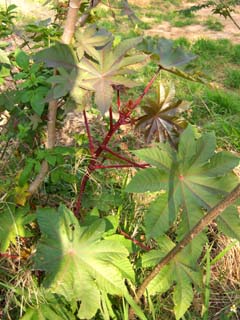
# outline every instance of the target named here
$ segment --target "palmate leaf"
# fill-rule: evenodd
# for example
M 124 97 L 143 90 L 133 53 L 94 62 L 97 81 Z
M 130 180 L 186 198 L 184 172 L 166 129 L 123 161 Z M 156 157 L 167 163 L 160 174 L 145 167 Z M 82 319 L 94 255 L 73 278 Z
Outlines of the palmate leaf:
M 76 319 L 76 318 L 72 312 L 67 309 L 66 304 L 67 304 L 65 300 L 60 296 L 56 296 L 46 292 L 44 292 L 44 298 L 45 298 L 43 302 L 39 302 L 38 304 L 31 307 L 27 308 L 26 312 L 23 317 L 20 318 L 20 320 L 53 320 L 51 319 L 58 320 L 72 320 Z
M 27 215 L 29 209 L 25 208 L 20 208 L 16 209 L 14 205 L 9 205 L 1 212 L 0 217 L 1 224 L 0 225 L 0 252 L 5 252 L 8 248 L 11 243 L 15 244 L 17 237 L 28 237 L 33 235 L 28 231 L 25 225 L 31 222 L 35 219 L 35 215 Z
M 85 52 L 90 56 L 94 58 L 97 58 L 98 54 L 97 53 L 97 49 L 95 48 L 103 47 L 113 39 L 112 35 L 104 29 L 98 29 L 96 25 L 90 25 L 85 28 L 79 28 L 76 34 L 77 55 L 79 60 L 82 58 Z
M 141 50 L 147 53 L 148 53 L 152 54 L 155 59 L 159 62 L 159 64 L 165 68 L 178 67 L 186 64 L 195 59 L 196 59 L 196 55 L 187 52 L 181 48 L 175 46 L 173 41 L 168 39 L 162 38 L 160 38 L 157 40 L 151 37 L 145 37 L 142 42 L 138 47 Z
M 201 288 L 202 282 L 202 277 L 201 273 L 196 268 L 196 259 L 188 255 L 186 256 L 186 252 L 183 251 L 176 256 L 173 260 L 161 270 L 158 274 L 149 284 L 147 288 L 149 294 L 154 295 L 157 293 L 163 293 L 170 289 L 174 284 L 173 297 L 174 307 L 174 311 L 176 319 L 180 319 L 185 313 L 190 306 L 192 302 L 193 298 L 193 293 L 192 284 L 194 284 Z M 158 239 L 160 249 L 151 251 L 143 255 L 142 259 L 142 263 L 143 267 L 152 267 L 158 264 L 164 256 L 166 256 L 169 251 L 174 248 L 175 244 L 166 236 L 163 236 Z M 188 249 L 187 247 L 184 249 Z
M 121 296 L 125 296 L 126 292 L 124 281 L 127 278 L 133 281 L 134 277 L 130 262 L 127 258 L 129 253 L 125 246 L 120 241 L 122 237 L 117 235 L 113 238 L 109 238 L 103 239 L 106 226 L 105 221 L 100 218 L 87 227 L 80 226 L 78 220 L 74 217 L 73 213 L 62 205 L 57 211 L 53 209 L 40 209 L 38 212 L 38 221 L 42 235 L 37 251 L 35 259 L 35 265 L 37 269 L 46 270 L 46 277 L 44 281 L 44 286 L 53 292 L 63 295 L 69 302 L 73 299 L 82 301 L 78 314 L 79 318 L 84 319 L 91 319 L 101 307 L 102 291 L 107 293 Z M 121 267 L 122 262 L 124 265 L 124 273 Z
M 155 100 L 148 98 L 145 101 L 145 105 L 142 107 L 145 113 L 145 114 L 137 120 L 136 128 L 141 130 L 145 132 L 145 136 L 147 143 L 148 143 L 155 138 L 157 141 L 162 142 L 168 140 L 175 145 L 177 140 L 178 134 L 188 125 L 184 118 L 180 118 L 179 115 L 181 112 L 186 111 L 189 107 L 191 105 L 175 98 L 175 88 L 173 84 L 170 84 L 169 88 L 166 89 L 160 81 L 157 91 L 157 96 Z
M 107 45 L 102 49 L 97 51 L 96 61 L 91 61 L 84 56 L 79 65 L 81 76 L 81 80 L 77 85 L 83 89 L 90 90 L 95 92 L 95 102 L 103 115 L 109 108 L 112 101 L 113 92 L 112 85 L 121 85 L 130 88 L 138 84 L 124 76 L 130 72 L 126 67 L 141 62 L 145 59 L 145 56 L 139 55 L 125 57 L 126 53 L 142 41 L 141 37 L 137 38 L 122 41 L 117 47 L 113 48 L 111 43 Z
M 48 48 L 42 50 L 36 53 L 33 58 L 35 62 L 42 62 L 48 67 L 54 68 L 58 68 L 60 67 L 65 69 L 71 72 L 73 69 L 77 67 L 77 58 L 71 47 L 65 44 L 61 43 L 56 43 L 55 45 Z
M 147 170 L 144 176 L 140 170 L 132 180 L 127 187 L 127 191 L 132 192 L 158 191 L 163 188 L 162 180 L 168 175 L 170 180 L 166 189 L 168 196 L 168 203 L 166 203 L 166 196 L 161 196 L 163 202 L 159 207 L 159 217 L 157 218 L 157 209 L 153 204 L 145 218 L 146 231 L 148 237 L 154 236 L 157 237 L 164 233 L 168 225 L 165 219 L 169 211 L 169 223 L 173 223 L 179 213 L 181 217 L 177 233 L 177 240 L 182 239 L 202 217 L 204 213 L 203 209 L 209 210 L 215 205 L 236 186 L 238 182 L 238 178 L 232 173 L 232 169 L 236 167 L 239 163 L 239 158 L 228 152 L 223 152 L 215 153 L 216 141 L 214 134 L 210 133 L 203 134 L 200 138 L 196 138 L 193 127 L 189 126 L 181 135 L 178 147 L 178 153 L 172 150 L 168 152 L 169 148 L 162 144 L 156 147 L 135 152 L 139 158 L 150 163 L 154 167 L 146 169 L 151 173 L 150 177 Z M 227 220 L 231 226 L 232 230 L 236 229 L 235 221 Z M 159 178 L 159 171 L 164 169 L 164 173 Z M 198 247 L 205 241 L 203 236 Z M 154 231 L 150 228 L 155 222 Z M 195 250 L 193 245 L 190 252 Z M 147 182 L 145 187 L 145 181 Z M 152 210 L 153 216 L 151 214 Z

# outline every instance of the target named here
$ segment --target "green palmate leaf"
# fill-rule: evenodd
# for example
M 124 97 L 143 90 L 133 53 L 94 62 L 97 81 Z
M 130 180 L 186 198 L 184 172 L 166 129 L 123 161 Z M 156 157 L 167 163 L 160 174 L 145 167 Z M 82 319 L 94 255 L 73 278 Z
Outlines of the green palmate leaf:
M 182 252 L 175 257 L 172 261 L 161 270 L 158 274 L 149 284 L 147 288 L 149 294 L 153 295 L 157 293 L 163 293 L 170 289 L 174 283 L 173 299 L 175 307 L 174 308 L 176 319 L 180 319 L 184 314 L 190 306 L 193 299 L 192 283 L 198 286 L 202 286 L 202 276 L 200 272 L 195 269 L 197 259 L 194 259 L 194 267 L 192 262 L 193 258 L 189 254 L 186 258 L 186 252 Z M 144 254 L 142 258 L 142 263 L 144 267 L 154 266 L 160 262 L 163 257 L 165 257 L 168 252 L 173 249 L 175 245 L 168 237 L 164 236 L 159 238 L 158 241 L 160 249 L 149 252 Z M 188 247 L 184 248 L 188 250 Z
M 186 111 L 189 107 L 191 105 L 184 102 L 175 98 L 175 88 L 173 84 L 170 84 L 169 88 L 166 89 L 160 81 L 157 91 L 157 96 L 156 100 L 148 98 L 145 100 L 145 104 L 143 108 L 145 115 L 144 115 L 138 119 L 136 127 L 145 133 L 145 137 L 148 144 L 154 137 L 157 141 L 162 142 L 168 140 L 175 145 L 177 141 L 178 134 L 185 128 L 187 124 L 184 118 L 180 118 L 179 115 L 181 112 Z
M 59 320 L 72 320 L 76 319 L 73 313 L 68 310 L 66 306 L 66 301 L 60 296 L 56 296 L 46 292 L 45 292 L 44 299 L 45 297 L 44 302 L 41 303 L 41 302 L 34 306 L 27 308 L 26 312 L 23 317 L 20 318 L 20 320 L 50 320 L 54 319 Z
M 147 237 L 148 238 L 158 238 L 160 234 L 161 235 L 168 231 L 171 225 L 171 221 L 169 219 L 169 214 L 168 197 L 167 193 L 160 195 L 154 202 L 151 203 L 151 204 L 145 215 L 145 229 Z
M 95 61 L 90 61 L 84 56 L 79 65 L 81 76 L 80 81 L 76 84 L 81 88 L 95 92 L 95 101 L 100 110 L 103 114 L 107 111 L 111 104 L 113 92 L 112 87 L 114 85 L 121 85 L 128 88 L 136 85 L 136 83 L 125 78 L 125 74 L 129 73 L 129 70 L 125 67 L 142 61 L 146 58 L 143 56 L 125 57 L 127 52 L 141 42 L 142 38 L 137 38 L 123 41 L 117 46 L 113 50 L 110 43 L 100 50 L 96 51 Z
M 195 59 L 196 59 L 196 55 L 187 52 L 181 48 L 180 47 L 176 47 L 173 41 L 163 38 L 161 38 L 156 41 L 156 39 L 150 37 L 146 37 L 138 47 L 140 49 L 146 52 L 151 54 L 159 61 L 161 66 L 165 67 L 163 68 L 176 67 L 181 66 L 186 64 Z
M 38 222 L 42 233 L 42 237 L 38 246 L 35 260 L 36 268 L 46 271 L 46 277 L 44 282 L 44 286 L 51 289 L 51 291 L 62 295 L 69 301 L 76 299 L 81 301 L 81 305 L 78 314 L 81 319 L 89 319 L 93 317 L 99 308 L 101 310 L 101 291 L 116 295 L 125 296 L 126 290 L 124 282 L 125 278 L 133 279 L 133 272 L 130 263 L 127 258 L 129 253 L 125 246 L 120 242 L 121 236 L 110 239 L 103 239 L 106 225 L 104 220 L 99 219 L 87 227 L 80 226 L 78 220 L 74 217 L 73 213 L 63 206 L 61 206 L 58 211 L 51 209 L 40 209 L 38 212 Z M 120 266 L 122 262 L 124 266 L 124 273 Z
M 232 173 L 232 169 L 239 164 L 239 158 L 227 152 L 214 153 L 216 142 L 215 136 L 211 133 L 206 133 L 197 139 L 193 129 L 190 125 L 183 133 L 180 138 L 178 150 L 175 156 L 170 151 L 165 166 L 166 174 L 161 174 L 158 169 L 162 166 L 165 153 L 168 152 L 165 146 L 161 151 L 161 143 L 159 149 L 147 149 L 137 152 L 138 157 L 146 161 L 149 159 L 149 163 L 156 166 L 137 173 L 128 186 L 127 191 L 135 192 L 152 191 L 157 191 L 157 186 L 159 182 L 159 190 L 164 189 L 163 178 L 167 178 L 167 167 L 169 175 L 169 185 L 165 179 L 165 188 L 168 192 L 168 208 L 164 203 L 159 204 L 159 219 L 157 219 L 157 208 L 153 206 L 150 211 L 153 210 L 153 217 L 148 212 L 145 219 L 146 231 L 150 233 L 148 237 L 152 235 L 150 228 L 154 221 L 158 224 L 159 228 L 155 225 L 154 232 L 155 237 L 162 234 L 163 230 L 167 227 L 167 222 L 163 223 L 162 218 L 167 216 L 167 212 L 169 212 L 169 220 L 171 223 L 175 220 L 179 208 L 181 208 L 180 214 L 181 218 L 177 232 L 177 239 L 181 240 L 203 216 L 203 209 L 209 210 L 215 205 L 229 192 L 237 185 L 238 181 L 237 177 Z M 197 247 L 200 249 L 205 240 L 203 236 Z M 191 252 L 195 249 L 192 245 Z M 168 164 L 171 159 L 171 165 Z M 232 225 L 232 221 L 228 222 Z
M 0 217 L 1 224 L 0 227 L 0 252 L 5 252 L 8 248 L 11 243 L 15 244 L 16 242 L 17 237 L 27 237 L 31 236 L 31 233 L 27 230 L 26 225 L 36 218 L 35 217 L 34 215 L 29 216 L 25 216 L 28 212 L 27 208 L 20 208 L 16 209 L 14 205 L 9 205 L 1 212 Z
M 76 38 L 77 52 L 79 60 L 83 57 L 85 51 L 89 56 L 91 56 L 97 59 L 98 55 L 96 48 L 100 47 L 104 47 L 108 42 L 112 41 L 112 35 L 104 29 L 100 29 L 95 25 L 90 25 L 83 29 L 81 28 L 77 31 L 76 36 Z
M 176 268 L 175 271 L 175 275 L 177 283 L 174 289 L 173 296 L 174 308 L 174 312 L 177 320 L 179 320 L 183 316 L 190 306 L 192 302 L 193 298 L 193 292 L 192 285 L 189 278 L 186 273 L 182 272 L 181 268 Z
M 77 69 L 73 69 L 69 72 L 67 72 L 64 68 L 60 67 L 59 69 L 58 67 L 59 74 L 51 77 L 48 80 L 48 82 L 54 85 L 53 87 L 48 94 L 46 100 L 49 101 L 53 99 L 57 99 L 66 95 L 73 90 L 76 80 L 78 76 L 78 71 Z
M 140 193 L 148 191 L 154 192 L 157 191 L 167 188 L 169 176 L 164 170 L 151 168 L 148 168 L 144 170 L 139 172 L 138 172 L 128 185 L 126 189 L 127 192 L 140 192 Z
M 234 238 L 240 241 L 240 217 L 237 206 L 231 206 L 223 213 L 217 218 L 217 223 L 219 230 L 223 232 L 226 235 L 232 238 Z
M 72 69 L 76 68 L 77 60 L 76 56 L 72 50 L 68 45 L 60 43 L 56 43 L 55 45 L 50 47 L 51 48 L 44 49 L 35 54 L 33 58 L 36 62 L 43 62 L 48 67 L 57 68 L 61 67 L 66 69 L 70 71 L 72 71 Z

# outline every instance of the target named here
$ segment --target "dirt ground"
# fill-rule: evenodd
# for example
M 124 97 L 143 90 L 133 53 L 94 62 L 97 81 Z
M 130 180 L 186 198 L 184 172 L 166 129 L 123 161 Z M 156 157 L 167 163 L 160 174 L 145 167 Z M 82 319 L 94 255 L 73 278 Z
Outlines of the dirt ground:
M 160 35 L 163 37 L 174 39 L 181 37 L 185 37 L 191 40 L 196 40 L 200 38 L 221 39 L 227 39 L 235 43 L 240 43 L 240 31 L 233 23 L 230 19 L 226 19 L 218 15 L 214 15 L 224 26 L 223 31 L 216 31 L 208 29 L 207 27 L 201 24 L 193 24 L 188 26 L 182 27 L 172 27 L 170 23 L 165 21 L 158 25 L 156 25 L 151 29 L 146 31 L 146 34 L 151 35 Z M 211 8 L 205 8 L 200 10 L 196 13 L 197 17 L 200 22 L 205 20 L 212 15 Z M 240 6 L 237 6 L 235 11 L 232 15 L 235 20 L 239 23 L 240 21 Z M 186 3 L 182 8 L 187 8 L 192 6 L 197 3 Z
M 208 29 L 207 27 L 201 24 L 194 24 L 183 27 L 173 27 L 169 22 L 165 21 L 153 26 L 152 28 L 145 31 L 145 35 L 160 35 L 158 36 L 174 39 L 181 37 L 185 37 L 191 40 L 195 40 L 200 38 L 221 39 L 228 39 L 235 43 L 240 43 L 240 32 L 230 19 L 226 19 L 217 15 L 214 16 L 224 25 L 224 29 L 221 31 L 216 31 Z M 47 18 L 53 14 L 47 7 L 43 7 L 38 1 L 28 0 L 0 0 L 0 5 L 11 4 L 16 4 L 19 8 L 23 15 L 28 15 L 35 16 L 39 19 L 43 19 Z M 130 0 L 129 2 L 146 8 L 150 5 L 156 4 L 156 9 L 161 13 L 161 9 L 157 7 L 160 3 L 158 1 L 146 0 Z M 202 9 L 196 13 L 198 21 L 203 21 L 212 15 L 211 8 Z M 240 4 L 233 14 L 234 19 L 239 23 L 240 21 Z M 187 8 L 193 6 L 191 5 L 196 5 L 196 2 L 192 3 L 186 1 L 180 9 Z M 174 6 L 170 5 L 171 9 Z

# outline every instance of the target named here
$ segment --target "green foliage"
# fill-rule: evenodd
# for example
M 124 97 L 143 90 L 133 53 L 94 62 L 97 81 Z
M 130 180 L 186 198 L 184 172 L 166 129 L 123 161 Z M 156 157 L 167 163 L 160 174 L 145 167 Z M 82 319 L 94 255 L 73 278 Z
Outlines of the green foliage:
M 228 70 L 226 70 L 226 78 L 224 82 L 227 87 L 238 89 L 240 88 L 240 70 L 230 69 Z
M 92 1 L 82 1 L 79 12 L 88 15 L 87 22 L 101 18 L 108 19 L 99 23 L 113 30 L 123 27 L 125 33 L 118 32 L 115 38 L 108 31 L 92 24 L 88 24 L 77 31 L 70 47 L 59 42 L 63 27 L 55 21 L 63 21 L 66 14 L 65 1 L 53 4 L 58 11 L 53 24 L 49 18 L 26 26 L 16 50 L 7 43 L 0 43 L 0 83 L 3 90 L 0 96 L 0 110 L 7 119 L 6 124 L 0 126 L 0 161 L 3 168 L 1 192 L 0 258 L 4 265 L 0 273 L 1 293 L 1 306 L 4 305 L 3 317 L 27 319 L 128 319 L 129 308 L 133 309 L 139 319 L 157 319 L 160 297 L 166 301 L 168 310 L 178 319 L 182 318 L 191 305 L 196 290 L 199 294 L 202 289 L 202 271 L 199 265 L 199 258 L 207 239 L 204 231 L 163 268 L 147 287 L 147 302 L 142 309 L 132 298 L 151 268 L 155 267 L 179 242 L 206 213 L 234 188 L 238 181 L 232 170 L 240 161 L 230 152 L 215 152 L 216 146 L 215 136 L 211 133 L 199 134 L 191 125 L 183 132 L 186 122 L 178 115 L 187 110 L 186 116 L 190 117 L 189 105 L 175 98 L 175 88 L 172 84 L 166 89 L 162 84 L 172 76 L 197 82 L 206 82 L 199 71 L 188 71 L 204 64 L 212 72 L 216 64 L 232 63 L 239 64 L 239 46 L 234 46 L 227 40 L 212 41 L 200 40 L 193 44 L 184 39 L 175 42 L 160 38 L 141 37 L 142 29 L 151 25 L 139 20 L 127 1 L 118 2 L 109 7 L 91 10 Z M 213 122 L 204 126 L 221 127 L 222 134 L 232 138 L 231 146 L 239 144 L 239 130 L 236 124 L 239 108 L 238 95 L 204 88 L 199 99 L 203 98 L 206 107 L 203 111 L 195 101 L 192 121 L 210 112 Z M 45 128 L 56 119 L 48 118 L 48 102 L 54 100 L 58 102 L 57 129 L 61 125 L 70 109 L 78 106 L 79 110 L 85 110 L 84 117 L 79 117 L 80 124 L 74 147 L 64 146 L 45 149 L 46 139 Z M 134 152 L 144 163 L 138 163 L 123 156 L 120 152 L 121 145 L 128 144 L 140 144 L 136 137 L 131 137 L 130 129 L 121 130 L 121 125 L 133 124 L 137 118 L 137 127 L 145 130 L 148 143 L 154 136 L 160 141 L 170 140 L 171 144 L 157 143 L 153 149 L 145 148 Z M 239 240 L 240 228 L 236 205 L 232 205 L 216 219 L 218 231 Z M 101 169 L 132 167 L 141 169 L 126 188 L 130 192 L 149 192 L 143 201 L 155 198 L 146 209 L 138 206 L 138 198 L 125 192 L 128 176 L 125 171 L 106 174 Z M 44 180 L 43 187 L 29 200 L 29 185 L 41 171 L 41 164 L 45 160 L 50 170 Z M 0 11 L 0 20 L 4 17 L 0 30 L 6 36 L 12 33 L 15 6 L 10 6 L 7 11 Z M 143 109 L 145 113 L 141 118 L 137 108 L 159 74 L 161 79 L 156 98 L 151 96 L 143 100 Z M 193 22 L 195 18 L 191 12 L 184 16 L 171 12 L 167 20 L 182 25 Z M 73 208 L 77 196 L 81 203 L 80 222 L 69 208 Z M 133 30 L 125 18 L 116 24 L 115 10 L 137 24 Z M 179 89 L 182 99 L 187 89 L 192 90 L 193 86 L 182 83 Z M 148 55 L 152 60 L 137 74 L 136 64 L 148 61 Z M 177 43 L 202 56 L 199 62 L 195 62 L 196 55 L 178 47 Z M 39 288 L 35 288 L 33 295 L 28 289 L 30 276 Z M 228 71 L 229 87 L 237 88 L 230 79 L 231 69 Z M 140 87 L 127 93 L 127 89 L 140 83 Z M 190 63 L 187 72 L 178 68 Z M 10 304 L 7 300 L 13 291 L 15 295 Z M 9 277 L 8 270 L 11 265 L 14 273 Z M 157 19 L 167 19 L 162 12 Z M 22 258 L 15 260 L 16 252 Z M 149 193 L 158 191 L 157 197 Z M 12 303 L 18 312 L 11 310 Z M 90 183 L 86 186 L 85 181 L 90 178 Z M 34 252 L 34 268 L 31 260 Z M 23 273 L 27 274 L 25 279 L 21 278 Z M 192 318 L 190 310 L 187 318 Z M 104 113 L 109 110 L 109 117 Z
M 12 34 L 14 25 L 14 20 L 16 17 L 16 10 L 17 6 L 13 4 L 8 6 L 4 9 L 0 9 L 0 38 L 3 38 L 11 34 Z
M 134 152 L 138 157 L 155 167 L 137 173 L 127 187 L 127 192 L 135 192 L 158 191 L 165 188 L 168 192 L 168 196 L 160 199 L 165 200 L 165 204 L 161 204 L 162 211 L 159 210 L 159 218 L 157 218 L 155 206 L 149 207 L 153 212 L 146 215 L 146 219 L 150 219 L 150 221 L 145 222 L 147 227 L 146 231 L 148 236 L 153 235 L 158 236 L 167 231 L 170 226 L 178 216 L 179 208 L 181 208 L 181 220 L 177 232 L 177 239 L 182 239 L 200 219 L 203 214 L 202 209 L 208 210 L 218 203 L 224 195 L 235 187 L 238 180 L 231 171 L 239 163 L 239 159 L 230 153 L 224 152 L 215 153 L 216 144 L 214 135 L 210 133 L 203 134 L 200 138 L 196 139 L 193 129 L 190 125 L 181 135 L 177 152 L 161 144 L 157 147 L 149 149 L 144 149 Z M 166 216 L 168 216 L 169 225 L 166 222 Z M 167 175 L 169 180 L 168 185 L 166 179 Z M 234 222 L 231 227 L 234 231 Z M 150 228 L 155 225 L 154 231 Z M 201 248 L 201 241 L 198 246 Z M 158 223 L 159 229 L 155 224 Z
M 35 219 L 35 215 L 27 215 L 29 212 L 28 208 L 20 208 L 16 209 L 14 205 L 9 205 L 5 206 L 1 212 L 0 216 L 1 222 L 0 231 L 0 252 L 4 252 L 8 249 L 10 244 L 16 244 L 17 237 L 28 237 L 32 235 L 30 231 L 27 229 L 26 225 L 30 223 Z
M 46 277 L 44 281 L 44 286 L 51 289 L 51 291 L 62 295 L 69 301 L 76 299 L 81 300 L 81 305 L 77 315 L 81 318 L 91 319 L 100 308 L 101 310 L 101 301 L 105 299 L 101 292 L 107 292 L 108 294 L 124 296 L 126 291 L 124 281 L 125 277 L 134 282 L 134 275 L 130 263 L 127 258 L 129 253 L 122 243 L 121 236 L 107 237 L 104 240 L 104 234 L 107 230 L 106 220 L 97 220 L 89 226 L 80 226 L 78 220 L 74 217 L 73 213 L 63 206 L 61 206 L 58 211 L 51 209 L 40 209 L 37 214 L 42 237 L 37 248 L 37 253 L 35 259 L 35 268 L 46 271 Z
M 218 20 L 213 18 L 214 17 L 209 17 L 204 23 L 204 24 L 208 29 L 216 31 L 222 31 L 224 27 L 222 23 Z

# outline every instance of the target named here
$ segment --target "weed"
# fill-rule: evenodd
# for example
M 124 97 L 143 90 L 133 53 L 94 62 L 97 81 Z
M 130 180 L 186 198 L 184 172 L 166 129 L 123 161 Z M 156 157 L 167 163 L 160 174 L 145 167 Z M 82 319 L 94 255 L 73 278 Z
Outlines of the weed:
M 228 70 L 226 70 L 226 78 L 224 82 L 225 86 L 231 88 L 239 89 L 240 87 L 240 70 L 230 69 Z
M 209 29 L 215 31 L 222 31 L 224 29 L 224 25 L 216 18 L 212 17 L 208 17 L 208 19 L 204 22 L 204 26 L 205 26 Z

